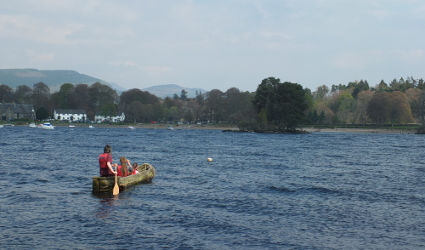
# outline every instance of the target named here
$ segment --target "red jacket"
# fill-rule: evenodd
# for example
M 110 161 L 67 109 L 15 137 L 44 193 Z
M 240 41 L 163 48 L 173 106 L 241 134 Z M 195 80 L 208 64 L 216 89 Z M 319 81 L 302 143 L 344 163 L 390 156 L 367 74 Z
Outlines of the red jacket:
M 101 176 L 114 176 L 114 174 L 109 168 L 107 164 L 107 162 L 111 162 L 109 163 L 112 164 L 112 155 L 107 153 L 104 153 L 99 156 L 100 175 Z
M 122 170 L 122 166 L 120 164 L 117 168 L 118 174 L 117 175 L 121 177 L 125 177 L 129 175 L 131 173 L 127 173 L 127 175 L 124 174 Z

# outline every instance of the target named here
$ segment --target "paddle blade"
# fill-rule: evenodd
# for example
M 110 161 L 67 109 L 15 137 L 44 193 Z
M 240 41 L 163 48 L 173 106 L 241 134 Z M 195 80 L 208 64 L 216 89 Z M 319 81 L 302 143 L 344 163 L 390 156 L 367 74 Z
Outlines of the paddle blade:
M 118 195 L 119 193 L 119 188 L 117 184 L 115 184 L 113 191 L 113 195 Z
M 113 195 L 118 195 L 119 193 L 119 187 L 117 181 L 117 175 L 115 175 L 115 184 L 113 190 Z

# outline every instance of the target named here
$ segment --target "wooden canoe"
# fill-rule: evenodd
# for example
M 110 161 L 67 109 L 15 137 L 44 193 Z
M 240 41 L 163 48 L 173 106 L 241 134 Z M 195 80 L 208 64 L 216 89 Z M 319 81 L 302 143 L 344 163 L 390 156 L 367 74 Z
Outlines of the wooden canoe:
M 153 166 L 149 164 L 145 163 L 145 164 L 140 165 L 136 168 L 140 173 L 124 177 L 118 177 L 118 184 L 120 191 L 124 190 L 129 187 L 133 186 L 140 183 L 150 183 L 154 177 L 156 172 Z M 111 176 L 112 177 L 93 177 L 92 190 L 95 193 L 104 192 L 108 192 L 112 193 L 113 188 L 115 183 L 114 181 L 115 177 Z

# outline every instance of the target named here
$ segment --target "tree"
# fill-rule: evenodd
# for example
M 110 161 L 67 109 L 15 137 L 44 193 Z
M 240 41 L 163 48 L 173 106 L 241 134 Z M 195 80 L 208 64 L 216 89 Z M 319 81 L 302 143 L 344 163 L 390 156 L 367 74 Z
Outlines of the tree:
M 401 85 L 399 81 L 398 81 L 394 78 L 389 85 L 389 86 L 391 89 L 391 91 L 400 91 L 400 85 Z
M 187 91 L 185 91 L 184 89 L 182 90 L 181 91 L 180 99 L 183 101 L 187 101 L 188 99 L 187 95 Z
M 314 99 L 314 101 L 319 102 L 319 101 L 323 101 L 328 94 L 329 92 L 329 88 L 325 85 L 324 85 L 317 87 L 317 90 L 313 93 Z
M 33 92 L 32 88 L 26 85 L 21 85 L 17 87 L 15 93 L 15 97 L 16 103 L 24 104 L 26 103 L 28 104 L 30 100 L 31 96 Z
M 173 106 L 169 108 L 164 108 L 164 115 L 167 121 L 171 122 L 175 122 L 179 119 L 180 115 L 179 109 L 175 106 Z
M 81 109 L 86 110 L 87 114 L 87 119 L 92 120 L 96 119 L 95 118 L 95 110 L 91 109 L 91 105 L 90 104 L 91 102 L 89 90 L 89 86 L 86 84 L 76 84 L 72 94 L 72 101 L 71 106 L 75 109 Z
M 41 107 L 36 110 L 36 116 L 38 120 L 43 120 L 49 118 L 49 112 L 46 108 L 42 107 Z
M 58 94 L 60 98 L 59 108 L 64 109 L 75 109 L 75 107 L 73 107 L 73 95 L 75 87 L 73 84 L 69 83 L 64 83 L 66 84 L 62 84 L 58 93 Z
M 383 124 L 388 120 L 389 106 L 389 93 L 387 92 L 378 92 L 380 93 L 375 93 L 371 99 L 370 100 L 367 107 L 367 114 L 368 116 L 374 123 L 379 124 Z
M 325 112 L 322 110 L 318 118 L 318 123 L 321 124 L 325 123 L 326 119 Z
M 126 109 L 126 121 L 131 122 L 137 123 L 142 121 L 142 108 L 143 104 L 139 101 L 133 101 Z
M 313 112 L 310 112 L 308 116 L 308 118 L 311 124 L 315 124 L 318 123 L 318 115 L 316 110 L 314 108 Z
M 399 91 L 393 91 L 389 96 L 389 103 L 388 101 L 389 107 L 389 117 L 392 127 L 396 123 L 405 123 L 412 122 L 413 118 L 407 97 L 405 94 Z
M 13 89 L 6 85 L 2 84 L 1 86 L 0 84 L 0 103 L 6 102 L 4 103 L 10 103 L 14 101 L 14 98 Z
M 349 97 L 342 99 L 342 100 L 338 108 L 338 112 L 339 112 L 341 118 L 340 120 L 344 122 L 346 124 L 350 123 L 350 118 L 351 120 L 352 118 L 353 110 L 355 105 L 354 104 L 354 98 L 350 95 Z M 352 124 L 353 122 L 353 121 L 351 122 Z
M 101 111 L 100 113 L 102 116 L 109 117 L 115 116 L 117 114 L 117 110 L 116 105 L 111 102 L 106 104 L 101 107 Z
M 355 110 L 355 117 L 357 117 L 360 124 L 365 125 L 367 118 L 367 109 L 369 102 L 372 98 L 374 94 L 372 91 L 370 91 L 366 90 L 368 91 L 363 91 L 358 94 L 357 99 Z
M 89 87 L 89 94 L 91 102 L 90 106 L 92 110 L 96 112 L 100 112 L 101 111 L 107 107 L 112 107 L 111 103 L 112 104 L 118 104 L 119 102 L 119 97 L 114 89 L 113 89 L 106 85 L 104 85 L 98 82 L 95 83 Z
M 50 89 L 47 85 L 42 82 L 40 82 L 33 85 L 33 93 L 31 97 L 31 100 L 34 105 L 35 110 L 37 110 L 42 107 L 43 107 L 49 112 L 47 113 L 52 113 L 52 111 L 50 105 Z
M 425 125 L 425 91 L 420 89 L 416 89 L 410 88 L 405 93 L 409 102 L 413 117 L 423 125 Z
M 193 121 L 197 121 L 201 120 L 201 118 L 203 114 L 203 106 L 200 105 L 196 100 L 192 99 L 187 103 L 187 107 L 188 111 L 186 112 L 191 112 L 193 116 L 193 119 L 191 120 L 185 120 L 189 122 Z
M 320 123 L 331 123 L 332 120 L 334 116 L 335 116 L 333 111 L 324 103 L 326 102 L 318 102 L 320 103 L 316 103 L 315 108 L 318 111 L 316 112 L 320 112 L 321 116 L 320 119 Z
M 255 96 L 253 103 L 258 115 L 263 109 L 266 113 L 267 121 L 273 122 L 275 113 L 273 109 L 274 105 L 275 105 L 276 99 L 277 88 L 280 83 L 280 79 L 278 78 L 270 77 L 263 80 L 257 88 Z
M 375 91 L 378 92 L 388 91 L 390 89 L 388 85 L 383 81 L 385 80 L 381 80 L 381 82 L 375 87 Z
M 285 82 L 278 87 L 278 92 L 276 100 L 277 112 L 278 116 L 277 124 L 280 131 L 288 131 L 286 130 L 294 131 L 299 124 L 305 121 L 305 117 L 304 112 L 307 107 L 305 99 L 305 94 L 304 90 L 301 85 L 295 83 Z
M 300 84 L 287 82 L 281 83 L 280 80 L 273 77 L 265 78 L 257 88 L 257 89 L 254 101 L 254 105 L 258 113 L 265 109 L 267 118 L 269 124 L 273 124 L 280 132 L 289 131 L 294 131 L 299 124 L 305 121 L 305 117 L 304 112 L 307 108 L 305 97 L 305 92 Z
M 253 106 L 252 102 L 253 98 L 249 92 L 242 92 L 237 88 L 230 88 L 224 93 L 224 97 L 223 104 L 224 105 L 223 114 L 224 115 L 223 120 L 234 124 L 238 124 L 240 122 L 247 122 L 247 120 L 253 120 L 252 114 L 254 114 Z
M 224 93 L 218 89 L 214 89 L 207 93 L 207 95 L 206 99 L 207 103 L 206 108 L 209 118 L 210 121 L 214 121 L 218 123 L 223 119 L 224 115 Z

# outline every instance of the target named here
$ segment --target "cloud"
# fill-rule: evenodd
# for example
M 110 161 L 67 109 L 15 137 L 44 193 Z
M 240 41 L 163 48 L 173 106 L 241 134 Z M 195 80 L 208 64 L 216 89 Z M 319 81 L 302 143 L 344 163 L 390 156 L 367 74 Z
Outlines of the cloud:
M 281 1 L 259 0 L 188 0 L 180 1 L 164 0 L 152 1 L 52 0 L 21 0 L 4 3 L 0 11 L 0 37 L 3 41 L 0 52 L 4 59 L 1 66 L 26 67 L 47 69 L 54 68 L 73 69 L 103 79 L 110 79 L 124 86 L 174 83 L 207 89 L 232 87 L 253 90 L 262 79 L 271 76 L 295 82 L 314 84 L 318 78 L 330 84 L 343 82 L 346 78 L 357 77 L 363 79 L 393 77 L 394 69 L 401 69 L 395 72 L 420 72 L 424 64 L 425 36 L 421 25 L 425 16 L 425 4 L 419 0 L 381 0 L 359 1 L 315 0 L 285 0 Z
M 67 37 L 81 28 L 81 25 L 75 24 L 68 24 L 60 26 L 51 22 L 47 22 L 39 19 L 28 16 L 16 15 L 18 16 L 6 15 L 0 15 L 0 36 L 6 38 L 17 38 L 25 40 L 41 42 L 47 44 L 60 44 L 64 45 L 73 43 Z

